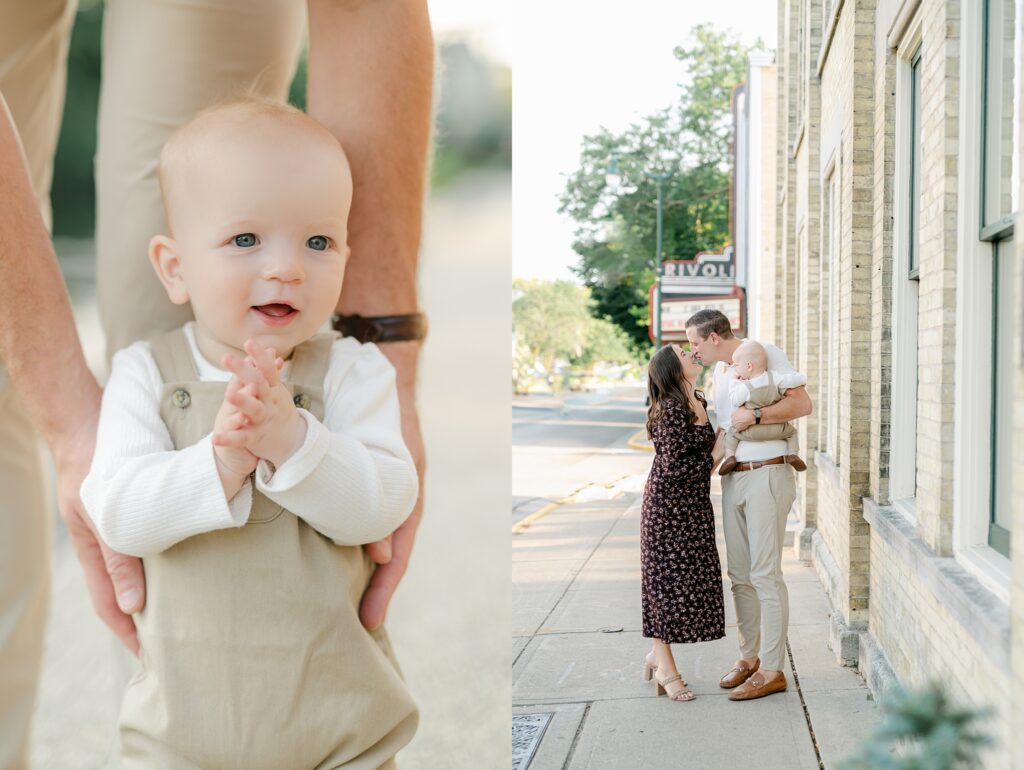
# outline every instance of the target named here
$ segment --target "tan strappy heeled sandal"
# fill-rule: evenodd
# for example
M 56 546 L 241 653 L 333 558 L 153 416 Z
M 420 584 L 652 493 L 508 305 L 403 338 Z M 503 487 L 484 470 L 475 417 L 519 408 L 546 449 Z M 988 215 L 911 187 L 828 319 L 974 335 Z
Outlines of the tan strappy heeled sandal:
M 657 664 L 651 661 L 649 652 L 644 659 L 643 681 L 651 681 L 653 675 L 656 678 Z
M 689 689 L 685 680 L 683 680 L 681 674 L 677 674 L 664 680 L 659 679 L 655 675 L 656 686 L 656 695 L 666 694 L 670 700 L 677 701 L 691 701 L 696 698 L 696 694 Z M 668 693 L 666 686 L 679 680 L 684 688 L 672 693 Z

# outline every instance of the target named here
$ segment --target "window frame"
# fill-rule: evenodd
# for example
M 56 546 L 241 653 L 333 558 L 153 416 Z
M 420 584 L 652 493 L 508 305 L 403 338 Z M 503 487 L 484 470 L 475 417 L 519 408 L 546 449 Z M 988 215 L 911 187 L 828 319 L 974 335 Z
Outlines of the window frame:
M 991 310 L 993 278 L 992 243 L 978 236 L 992 236 L 992 231 L 985 228 L 980 200 L 983 177 L 982 150 L 985 99 L 985 23 L 988 19 L 984 2 L 962 8 L 959 80 L 961 84 L 978 83 L 982 88 L 961 87 L 958 120 L 958 147 L 956 293 L 955 366 L 953 407 L 954 419 L 952 553 L 957 562 L 1004 603 L 1009 603 L 1011 579 L 1010 560 L 989 544 L 988 528 L 992 513 L 988 505 L 978 505 L 991 494 L 992 347 L 991 343 L 992 317 L 979 308 Z
M 909 96 L 908 139 L 910 145 L 909 158 L 907 205 L 907 277 L 912 280 L 919 280 L 920 270 L 920 243 L 919 232 L 920 226 L 919 207 L 920 181 L 921 126 L 920 121 L 920 64 L 922 56 L 922 43 L 918 41 L 910 60 L 908 73 L 909 77 L 907 98 Z
M 841 258 L 842 228 L 841 218 L 842 214 L 841 202 L 842 198 L 841 172 L 838 163 L 830 176 L 830 241 L 829 298 L 832 322 L 830 326 L 830 353 L 828 378 L 831 419 L 829 426 L 828 442 L 829 452 L 835 466 L 839 468 L 838 443 L 839 413 L 840 409 L 839 386 L 839 356 L 838 352 L 839 332 L 839 278 Z M 839 148 L 836 154 L 842 154 Z
M 841 145 L 835 150 L 825 165 L 821 183 L 821 222 L 820 233 L 821 277 L 824 284 L 820 288 L 820 295 L 823 299 L 821 339 L 826 349 L 823 359 L 824 369 L 820 377 L 822 392 L 823 418 L 819 423 L 819 449 L 828 456 L 834 466 L 839 467 L 838 448 L 839 401 L 838 394 L 838 277 L 840 257 L 840 169 Z
M 1015 281 L 1010 281 L 1008 286 L 999 279 L 1001 259 L 1006 259 L 1012 265 L 1016 257 L 1014 223 L 1019 210 L 988 219 L 989 196 L 995 191 L 997 195 L 1003 192 L 999 182 L 989 178 L 990 164 L 989 152 L 990 90 L 990 35 L 992 24 L 990 8 L 993 0 L 982 0 L 980 96 L 981 100 L 979 177 L 979 218 L 978 239 L 989 244 L 991 265 L 991 337 L 992 343 L 990 363 L 992 373 L 990 393 L 989 444 L 988 545 L 1006 558 L 1010 557 L 1010 530 L 996 523 L 1000 492 L 1000 422 L 999 418 L 1000 390 L 1005 388 L 1003 368 L 1007 368 L 1011 376 L 1015 373 L 1012 365 L 1008 367 L 1001 361 L 1000 344 L 1002 335 L 1012 334 L 1014 324 L 1000 324 L 1000 315 L 1006 303 L 1000 303 L 1000 289 L 1012 291 Z M 1021 69 L 1017 66 L 1020 61 L 1015 59 L 1013 121 L 1019 121 Z M 1021 19 L 1016 19 L 1013 46 L 1018 45 L 1018 38 L 1021 34 Z M 1012 479 L 1012 469 L 1006 468 L 1006 475 Z M 1019 153 L 1019 147 L 1015 145 L 1010 152 Z M 1020 11 L 1020 0 L 1015 0 L 1014 5 Z M 1003 430 L 1010 430 L 1005 424 Z M 1009 309 L 1012 314 L 1012 301 Z
M 892 250 L 891 371 L 891 405 L 913 404 L 913 409 L 890 409 L 889 474 L 888 496 L 890 505 L 911 521 L 917 522 L 916 506 L 918 465 L 917 460 L 918 442 L 920 238 L 914 235 L 920 224 L 918 197 L 920 185 L 920 133 L 914 130 L 920 128 L 920 77 L 923 48 L 921 19 L 919 14 L 909 25 L 896 53 L 894 200 Z
M 981 178 L 979 199 L 979 240 L 993 243 L 1014 237 L 1014 223 L 1018 212 L 1014 211 L 990 221 L 987 216 L 988 197 L 991 191 L 991 185 L 987 182 L 989 138 L 988 124 L 989 112 L 989 34 L 991 26 L 990 7 L 993 0 L 981 0 L 981 75 L 980 79 L 981 113 L 980 142 L 981 142 L 979 171 Z M 1021 99 L 1019 82 L 1015 91 L 1017 100 Z M 1021 20 L 1017 19 L 1017 35 L 1021 34 Z M 1019 147 L 1014 146 L 1012 152 L 1019 153 Z M 1022 72 L 1018 71 L 1016 75 L 1019 79 Z M 1015 0 L 1015 4 L 1019 5 L 1021 0 Z

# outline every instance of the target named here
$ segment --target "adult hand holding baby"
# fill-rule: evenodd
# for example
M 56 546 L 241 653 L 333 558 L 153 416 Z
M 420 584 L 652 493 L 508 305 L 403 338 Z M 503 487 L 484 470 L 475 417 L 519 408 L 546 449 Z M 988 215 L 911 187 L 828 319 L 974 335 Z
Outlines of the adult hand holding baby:
M 144 605 L 145 587 L 140 559 L 111 550 L 97 535 L 92 521 L 85 511 L 78 492 L 91 464 L 95 440 L 98 404 L 92 404 L 87 396 L 82 403 L 86 408 L 80 420 L 69 420 L 66 432 L 49 439 L 56 466 L 58 505 L 60 514 L 67 528 L 70 541 L 83 570 L 87 589 L 94 608 L 103 621 L 132 653 L 138 655 L 139 643 L 131 614 L 140 611 Z
M 3 181 L 5 198 L 0 217 L 0 300 L 9 311 L 0 327 L 0 352 L 20 401 L 0 380 L 0 418 L 7 458 L 0 472 L 7 508 L 0 510 L 0 541 L 8 546 L 0 555 L 7 571 L 10 604 L 0 607 L 1 625 L 27 645 L 23 650 L 8 646 L 10 665 L 4 672 L 16 672 L 16 677 L 3 678 L 12 702 L 25 703 L 24 720 L 32 708 L 31 677 L 39 659 L 48 585 L 49 560 L 44 549 L 50 534 L 42 523 L 47 516 L 33 422 L 50 446 L 56 463 L 58 506 L 74 550 L 82 566 L 89 595 L 99 617 L 134 654 L 139 648 L 131 613 L 141 610 L 146 597 L 141 561 L 108 549 L 97 537 L 78 492 L 93 455 L 101 391 L 84 358 L 61 273 L 41 215 L 7 105 L 0 94 L 0 177 Z M 0 745 L 0 765 L 6 766 L 9 757 Z
M 389 537 L 366 546 L 367 551 L 373 561 L 378 565 L 364 594 L 360 608 L 360 618 L 365 627 L 373 631 L 384 623 L 389 604 L 407 569 L 423 510 L 425 485 L 426 457 L 416 402 L 416 370 L 420 343 L 406 341 L 383 344 L 381 349 L 395 367 L 400 406 L 403 437 L 416 466 L 419 482 L 418 498 L 407 520 Z
M 407 569 L 423 509 L 426 464 L 425 451 L 417 413 L 403 407 L 402 418 L 403 436 L 417 469 L 419 481 L 419 492 L 413 509 L 406 521 L 389 537 L 366 546 L 371 559 L 378 565 L 364 594 L 360 609 L 360 618 L 366 628 L 373 630 L 383 625 L 389 603 Z
M 731 426 L 738 432 L 745 430 L 755 424 L 755 416 L 751 410 L 745 406 L 739 406 L 734 409 L 731 418 Z

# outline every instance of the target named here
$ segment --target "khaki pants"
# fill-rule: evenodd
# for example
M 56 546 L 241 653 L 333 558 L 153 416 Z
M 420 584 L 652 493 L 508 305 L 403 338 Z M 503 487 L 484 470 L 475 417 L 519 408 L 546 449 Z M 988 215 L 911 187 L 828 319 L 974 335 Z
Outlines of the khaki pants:
M 796 495 L 794 473 L 789 465 L 777 464 L 749 471 L 735 472 L 723 477 L 723 521 L 726 544 L 727 570 L 736 609 L 741 657 L 748 659 L 760 656 L 763 669 L 783 671 L 789 612 L 787 589 L 782 575 L 781 562 L 787 518 Z
M 42 448 L 37 434 L 10 386 L 6 372 L 0 362 L 0 566 L 0 758 L 0 767 L 11 769 L 27 767 L 27 740 L 30 719 L 34 708 L 50 585 L 51 508 L 47 499 Z M 22 140 L 37 202 L 47 225 L 52 221 L 48 195 L 63 103 L 68 39 L 75 6 L 64 0 L 42 0 L 36 2 L 0 1 L 0 92 L 10 108 Z
M 737 431 L 731 427 L 726 433 L 725 447 L 734 452 L 741 441 L 764 441 L 787 440 L 787 454 L 798 454 L 798 442 L 795 428 L 788 422 L 775 424 L 753 425 L 743 431 Z
M 148 241 L 165 227 L 156 172 L 158 152 L 171 132 L 205 107 L 248 90 L 276 99 L 285 99 L 305 34 L 306 6 L 298 0 L 209 0 L 186 3 L 163 0 L 106 0 L 103 39 L 103 82 L 101 90 L 96 165 L 97 203 L 97 279 L 101 318 L 107 338 L 107 357 L 133 341 L 182 325 L 190 312 L 169 302 L 147 260 Z M 40 656 L 48 590 L 49 519 L 37 436 L 10 393 L 6 375 L 0 372 L 0 551 L 3 579 L 0 589 L 0 768 L 22 768 Z M 24 148 L 36 196 L 46 221 L 51 222 L 49 198 L 55 151 L 64 104 L 68 44 L 76 0 L 0 0 L 0 91 L 9 105 Z
M 44 480 L 41 445 L 25 411 L 20 406 L 10 387 L 0 389 L 0 488 L 3 492 L 0 504 L 0 676 L 0 767 L 7 769 L 27 767 L 26 753 L 29 722 L 34 707 L 36 683 L 41 657 L 50 581 L 50 512 Z

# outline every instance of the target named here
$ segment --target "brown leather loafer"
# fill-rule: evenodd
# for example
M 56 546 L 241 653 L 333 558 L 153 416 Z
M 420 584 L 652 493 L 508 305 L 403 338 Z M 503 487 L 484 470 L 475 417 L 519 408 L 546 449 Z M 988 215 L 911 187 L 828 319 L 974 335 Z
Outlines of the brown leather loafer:
M 722 476 L 728 475 L 736 467 L 737 463 L 735 457 L 732 457 L 724 459 L 719 469 L 719 475 Z
M 720 687 L 727 689 L 735 688 L 748 680 L 759 668 L 761 660 L 757 659 L 752 667 L 749 667 L 741 661 L 740 661 L 726 674 L 720 679 Z
M 783 672 L 778 677 L 766 682 L 763 674 L 752 675 L 743 685 L 737 688 L 728 696 L 730 700 L 738 701 L 755 699 L 787 690 L 787 683 Z

